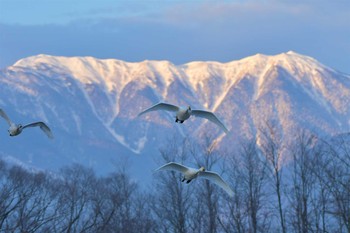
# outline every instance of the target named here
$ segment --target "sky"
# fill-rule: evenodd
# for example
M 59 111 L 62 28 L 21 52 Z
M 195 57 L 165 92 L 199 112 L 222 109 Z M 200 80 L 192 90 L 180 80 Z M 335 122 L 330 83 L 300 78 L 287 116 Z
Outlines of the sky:
M 12 65 L 19 59 L 40 54 L 63 56 L 90 56 L 103 59 L 111 58 L 132 62 L 139 62 L 145 60 L 167 60 L 177 65 L 193 61 L 210 61 L 229 62 L 259 53 L 271 55 L 292 51 L 313 57 L 322 63 L 339 71 L 350 74 L 350 0 L 238 0 L 92 0 L 0 0 L 0 69 Z

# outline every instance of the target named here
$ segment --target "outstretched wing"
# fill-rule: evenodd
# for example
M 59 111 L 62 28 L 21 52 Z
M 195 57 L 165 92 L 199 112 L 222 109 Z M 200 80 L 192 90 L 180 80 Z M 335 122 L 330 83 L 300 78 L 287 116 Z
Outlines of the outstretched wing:
M 4 118 L 11 127 L 12 122 L 11 121 L 5 112 L 1 109 L 0 110 L 0 116 Z
M 217 185 L 224 189 L 230 196 L 233 196 L 233 192 L 231 188 L 228 185 L 221 177 L 221 176 L 214 172 L 206 171 L 202 172 L 199 172 L 198 176 L 209 180 L 213 182 Z
M 174 162 L 170 162 L 170 163 L 164 165 L 155 170 L 156 171 L 165 170 L 169 170 L 178 171 L 184 174 L 185 173 L 190 170 L 191 170 L 191 169 L 187 167 L 180 164 Z
M 33 122 L 35 123 L 31 123 L 23 126 L 23 129 L 29 127 L 35 127 L 39 126 L 42 131 L 50 138 L 54 138 L 53 137 L 52 133 L 49 127 L 43 122 Z
M 145 110 L 138 114 L 138 116 L 140 116 L 148 112 L 159 110 L 162 110 L 171 111 L 175 112 L 179 110 L 179 107 L 171 104 L 163 103 L 159 103 Z
M 214 123 L 220 127 L 226 132 L 224 133 L 228 133 L 228 130 L 222 122 L 216 117 L 214 113 L 202 110 L 192 110 L 192 112 L 191 114 L 195 116 L 207 119 Z

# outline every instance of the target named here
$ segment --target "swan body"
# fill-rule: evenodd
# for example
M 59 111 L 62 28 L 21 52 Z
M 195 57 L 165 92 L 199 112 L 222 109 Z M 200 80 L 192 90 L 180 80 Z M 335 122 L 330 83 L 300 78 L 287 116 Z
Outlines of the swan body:
M 191 115 L 207 119 L 212 122 L 214 123 L 225 131 L 225 133 L 228 133 L 228 130 L 222 122 L 216 117 L 214 113 L 208 111 L 191 109 L 190 105 L 186 108 L 181 108 L 175 105 L 160 102 L 160 103 L 154 105 L 138 114 L 138 116 L 140 116 L 144 114 L 152 111 L 163 110 L 167 111 L 176 112 L 176 117 L 175 122 L 183 123 L 185 120 L 189 119 Z
M 217 185 L 222 188 L 231 196 L 233 196 L 233 192 L 231 188 L 228 185 L 221 177 L 221 176 L 214 172 L 209 171 L 205 171 L 205 170 L 204 166 L 198 169 L 187 167 L 183 165 L 174 162 L 170 162 L 156 169 L 156 171 L 167 170 L 171 170 L 180 172 L 184 175 L 183 176 L 182 182 L 186 181 L 186 183 L 190 183 L 194 178 L 200 177 L 211 181 Z
M 9 124 L 9 128 L 8 131 L 10 136 L 16 136 L 20 134 L 23 130 L 24 129 L 30 127 L 40 127 L 40 128 L 49 138 L 53 138 L 52 132 L 51 131 L 49 127 L 43 122 L 36 122 L 28 124 L 23 126 L 22 124 L 17 124 L 13 123 L 7 115 L 4 110 L 0 109 L 0 116 L 4 118 L 7 122 Z

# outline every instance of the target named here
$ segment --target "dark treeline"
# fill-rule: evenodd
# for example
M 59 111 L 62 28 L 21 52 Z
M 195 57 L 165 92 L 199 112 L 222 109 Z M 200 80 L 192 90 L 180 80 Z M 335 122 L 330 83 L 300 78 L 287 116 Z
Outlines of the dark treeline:
M 314 232 L 350 232 L 350 142 L 343 137 L 326 141 L 306 132 L 299 133 L 291 143 L 283 143 L 282 138 L 272 126 L 261 132 L 259 141 L 249 140 L 242 142 L 240 148 L 230 152 L 221 150 L 208 137 L 199 145 L 188 140 L 180 141 L 172 140 L 160 150 L 159 166 L 172 160 L 186 165 L 203 166 L 207 169 L 219 172 L 234 190 L 234 196 L 230 197 L 220 188 L 205 180 L 195 180 L 189 184 L 181 183 L 181 174 L 174 172 L 157 172 L 149 188 L 140 188 L 130 177 L 124 169 L 104 177 L 98 177 L 93 170 L 76 164 L 62 169 L 58 176 L 43 172 L 30 172 L 23 168 L 0 161 L 0 232 L 133 232 L 137 233 L 150 232 L 174 232 L 178 233 L 193 232 L 207 233 L 220 232 L 254 233 L 259 232 L 295 232 L 299 233 Z

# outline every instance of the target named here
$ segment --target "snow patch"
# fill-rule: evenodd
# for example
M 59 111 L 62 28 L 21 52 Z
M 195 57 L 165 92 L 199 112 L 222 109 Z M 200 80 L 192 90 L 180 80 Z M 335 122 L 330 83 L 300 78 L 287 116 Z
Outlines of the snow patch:
M 115 132 L 114 130 L 109 127 L 106 127 L 107 129 L 119 143 L 131 151 L 136 154 L 140 154 L 143 148 L 143 147 L 147 140 L 146 138 L 144 139 L 140 139 L 142 140 L 138 142 L 138 148 L 136 149 L 133 148 L 128 144 L 123 136 L 116 133 Z
M 72 112 L 72 116 L 74 120 L 77 130 L 79 135 L 82 135 L 82 123 L 80 117 L 74 112 Z

